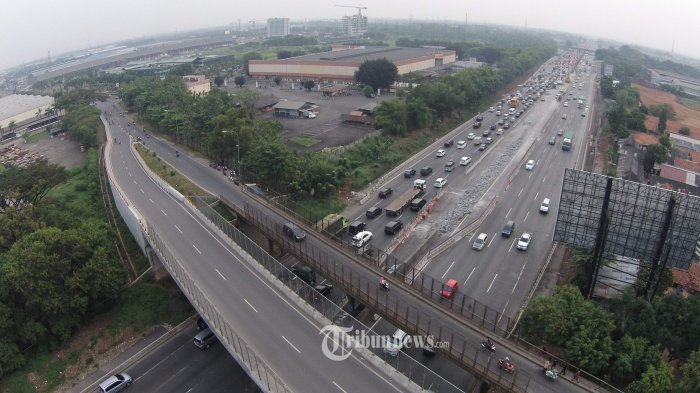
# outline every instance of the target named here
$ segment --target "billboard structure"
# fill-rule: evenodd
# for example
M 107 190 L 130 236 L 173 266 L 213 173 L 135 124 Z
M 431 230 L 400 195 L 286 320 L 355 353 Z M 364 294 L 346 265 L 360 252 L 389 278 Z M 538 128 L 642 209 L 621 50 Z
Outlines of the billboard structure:
M 665 267 L 688 268 L 700 236 L 700 198 L 625 180 L 567 168 L 565 172 L 553 240 L 593 251 L 593 268 L 588 293 L 589 298 L 596 284 L 602 260 L 622 256 L 634 259 L 649 265 L 650 271 L 647 282 L 643 283 L 645 294 L 650 298 L 654 296 L 661 270 Z

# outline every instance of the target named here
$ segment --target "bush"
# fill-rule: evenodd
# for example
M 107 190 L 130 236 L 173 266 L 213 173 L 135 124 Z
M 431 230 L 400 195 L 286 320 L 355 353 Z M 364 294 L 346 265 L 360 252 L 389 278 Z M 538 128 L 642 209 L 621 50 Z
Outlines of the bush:
M 679 134 L 687 136 L 690 134 L 690 130 L 689 128 L 684 126 L 679 129 Z

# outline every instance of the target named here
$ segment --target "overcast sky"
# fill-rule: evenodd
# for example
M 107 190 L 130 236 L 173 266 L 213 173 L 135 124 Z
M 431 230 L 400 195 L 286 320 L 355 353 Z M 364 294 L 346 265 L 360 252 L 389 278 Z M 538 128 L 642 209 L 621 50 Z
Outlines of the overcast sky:
M 467 13 L 469 22 L 481 22 L 549 29 L 592 35 L 671 51 L 674 40 L 676 52 L 700 59 L 700 1 L 694 0 L 469 0 L 336 0 L 267 0 L 251 2 L 227 0 L 201 0 L 195 1 L 165 0 L 4 0 L 3 17 L 0 23 L 0 70 L 41 58 L 46 58 L 49 49 L 54 56 L 64 52 L 105 44 L 124 39 L 239 23 L 246 25 L 250 19 L 262 20 L 271 17 L 287 17 L 293 20 L 339 18 L 344 15 L 354 13 L 354 9 L 336 7 L 332 4 L 361 4 L 368 7 L 366 11 L 370 25 L 373 18 L 464 20 Z

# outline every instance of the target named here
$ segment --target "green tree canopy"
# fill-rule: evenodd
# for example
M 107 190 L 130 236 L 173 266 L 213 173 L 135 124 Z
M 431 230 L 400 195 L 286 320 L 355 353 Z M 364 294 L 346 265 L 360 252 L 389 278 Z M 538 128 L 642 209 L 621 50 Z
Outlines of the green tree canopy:
M 314 81 L 312 80 L 306 80 L 301 82 L 302 87 L 304 87 L 307 91 L 311 91 L 315 86 L 316 85 Z
M 634 381 L 627 387 L 626 391 L 630 393 L 670 393 L 673 389 L 673 377 L 672 370 L 665 363 L 660 363 L 656 366 L 649 366 L 647 370 L 642 375 L 641 379 Z
M 0 173 L 0 213 L 4 213 L 8 208 L 21 209 L 28 205 L 35 205 L 44 197 L 49 190 L 65 180 L 67 176 L 63 168 L 55 164 L 51 164 L 45 160 L 38 160 L 25 168 L 11 167 Z
M 388 89 L 395 80 L 396 82 L 398 75 L 398 69 L 392 62 L 386 59 L 378 59 L 376 60 L 367 60 L 363 62 L 355 73 L 355 80 L 361 83 L 372 86 L 375 89 Z
M 677 387 L 679 393 L 695 393 L 700 392 L 700 350 L 694 350 L 687 360 L 680 368 L 680 376 Z
M 397 99 L 392 100 L 387 100 L 380 103 L 375 110 L 375 123 L 377 127 L 382 129 L 382 131 L 389 135 L 405 136 L 408 131 L 408 116 L 406 104 L 402 101 Z

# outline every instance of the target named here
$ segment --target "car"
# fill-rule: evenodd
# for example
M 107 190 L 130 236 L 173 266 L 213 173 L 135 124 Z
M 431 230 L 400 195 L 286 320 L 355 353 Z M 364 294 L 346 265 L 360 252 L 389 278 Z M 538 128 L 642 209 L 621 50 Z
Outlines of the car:
M 503 128 L 505 129 L 509 129 L 511 125 L 509 124 L 511 123 L 506 122 L 505 124 L 504 122 Z
M 548 214 L 550 203 L 550 199 L 545 197 L 539 209 L 539 212 L 543 214 Z
M 528 248 L 532 238 L 530 234 L 526 232 L 524 232 L 519 239 L 516 246 L 517 249 L 522 251 L 526 251 Z
M 515 224 L 513 220 L 509 220 L 504 226 L 502 230 L 501 235 L 503 237 L 509 237 L 513 234 L 514 230 Z
M 400 221 L 396 220 L 392 221 L 391 221 L 385 225 L 384 232 L 389 235 L 394 235 L 399 232 L 402 228 L 404 224 Z
M 556 143 L 556 138 L 557 137 L 553 136 L 549 139 L 549 145 L 555 145 Z
M 525 168 L 527 170 L 533 170 L 534 166 L 534 160 L 530 160 L 526 163 Z
M 473 128 L 476 129 L 480 128 L 481 124 L 481 122 L 479 121 L 477 121 L 473 123 Z
M 405 344 L 408 338 L 408 334 L 401 329 L 397 329 L 391 337 L 386 344 L 383 349 L 384 353 L 391 356 L 397 356 Z
M 364 230 L 366 226 L 366 223 L 362 221 L 357 220 L 357 221 L 350 222 L 348 226 L 348 232 L 353 235 L 354 235 Z
M 501 126 L 503 126 L 505 124 L 505 120 L 504 119 L 500 119 L 497 124 Z
M 445 165 L 445 171 L 448 172 L 452 172 L 455 165 L 454 161 L 450 160 Z
M 488 137 L 490 135 L 491 131 L 489 130 L 485 130 L 482 134 L 483 137 Z
M 124 373 L 119 373 L 109 377 L 104 381 L 99 384 L 99 388 L 101 393 L 114 393 L 119 392 L 123 390 L 131 384 L 133 380 L 128 374 Z
M 485 140 L 485 144 L 489 145 L 492 144 L 493 140 L 493 138 L 491 137 L 487 137 Z
M 497 126 L 498 125 L 494 124 L 490 126 L 490 130 L 496 130 Z
M 479 251 L 483 249 L 486 245 L 487 240 L 489 236 L 485 233 L 480 233 L 477 238 L 474 242 L 472 248 Z
M 377 217 L 382 214 L 383 211 L 382 208 L 381 208 L 374 206 L 372 207 L 370 207 L 366 212 L 366 217 L 370 219 Z
M 351 244 L 356 247 L 360 248 L 364 246 L 371 241 L 372 237 L 372 232 L 368 231 L 363 231 L 352 237 Z
M 467 140 L 472 140 L 477 136 L 473 133 L 469 133 L 467 136 Z
M 454 140 L 451 140 L 444 142 L 444 147 L 448 148 L 454 145 Z
M 306 236 L 305 232 L 301 228 L 295 224 L 291 223 L 285 223 L 283 227 L 283 232 L 290 238 L 296 241 L 301 241 L 305 240 Z
M 423 167 L 422 169 L 421 167 L 420 174 L 422 176 L 427 176 L 431 174 L 432 172 L 433 171 L 431 167 Z
M 409 178 L 413 177 L 416 173 L 416 170 L 413 168 L 411 168 L 404 171 L 404 176 L 405 178 Z
M 483 121 L 483 117 L 482 115 L 479 115 L 476 117 L 476 121 L 479 122 Z
M 447 180 L 444 178 L 437 178 L 434 184 L 435 189 L 436 188 L 441 188 L 445 185 L 446 185 Z
M 492 105 L 489 109 L 489 112 L 494 112 L 495 110 L 495 109 Z
M 501 111 L 499 110 L 495 112 L 496 116 L 501 116 Z
M 497 132 L 496 130 L 496 135 L 500 135 L 499 136 L 503 134 L 504 130 L 503 128 L 498 128 Z
M 586 115 L 585 111 L 584 113 L 583 111 L 581 114 L 581 117 L 585 117 Z
M 379 191 L 379 197 L 382 198 L 388 198 L 389 196 L 390 195 L 394 193 L 394 190 L 390 187 L 386 187 L 388 188 L 383 188 L 380 190 Z
M 436 154 L 437 157 L 441 157 L 445 156 L 446 152 L 445 150 L 441 149 L 439 149 Z
M 484 151 L 486 149 L 487 145 L 484 143 L 483 143 L 479 145 L 479 149 L 480 151 Z
M 210 348 L 212 344 L 217 343 L 218 339 L 214 333 L 210 328 L 206 328 L 196 334 L 193 340 L 194 345 L 202 350 L 206 350 Z
M 561 129 L 557 132 L 557 136 L 562 136 L 564 132 L 563 129 Z
M 566 102 L 564 102 L 564 107 L 568 107 L 568 101 Z
M 470 159 L 472 158 L 468 157 L 465 156 L 460 158 L 460 165 L 462 166 L 466 166 L 470 164 L 472 160 Z
M 205 320 L 201 317 L 200 316 L 197 320 L 196 325 L 197 323 L 197 330 L 201 331 L 202 330 L 206 329 L 208 326 Z
M 325 297 L 331 296 L 333 288 L 333 285 L 329 284 L 320 284 L 314 287 L 314 289 L 320 294 Z
M 448 299 L 452 299 L 459 286 L 458 281 L 455 279 L 448 279 L 446 283 L 444 284 L 443 288 L 440 292 L 440 294 L 443 298 Z
M 460 140 L 459 142 L 458 140 L 457 147 L 458 149 L 462 149 L 466 147 L 466 141 L 462 140 Z
M 422 208 L 428 202 L 424 199 L 420 198 L 414 198 L 409 205 L 411 210 L 414 211 L 420 211 Z
M 478 146 L 479 145 L 482 143 L 482 139 L 479 135 L 479 137 L 475 137 L 473 141 L 473 144 Z

